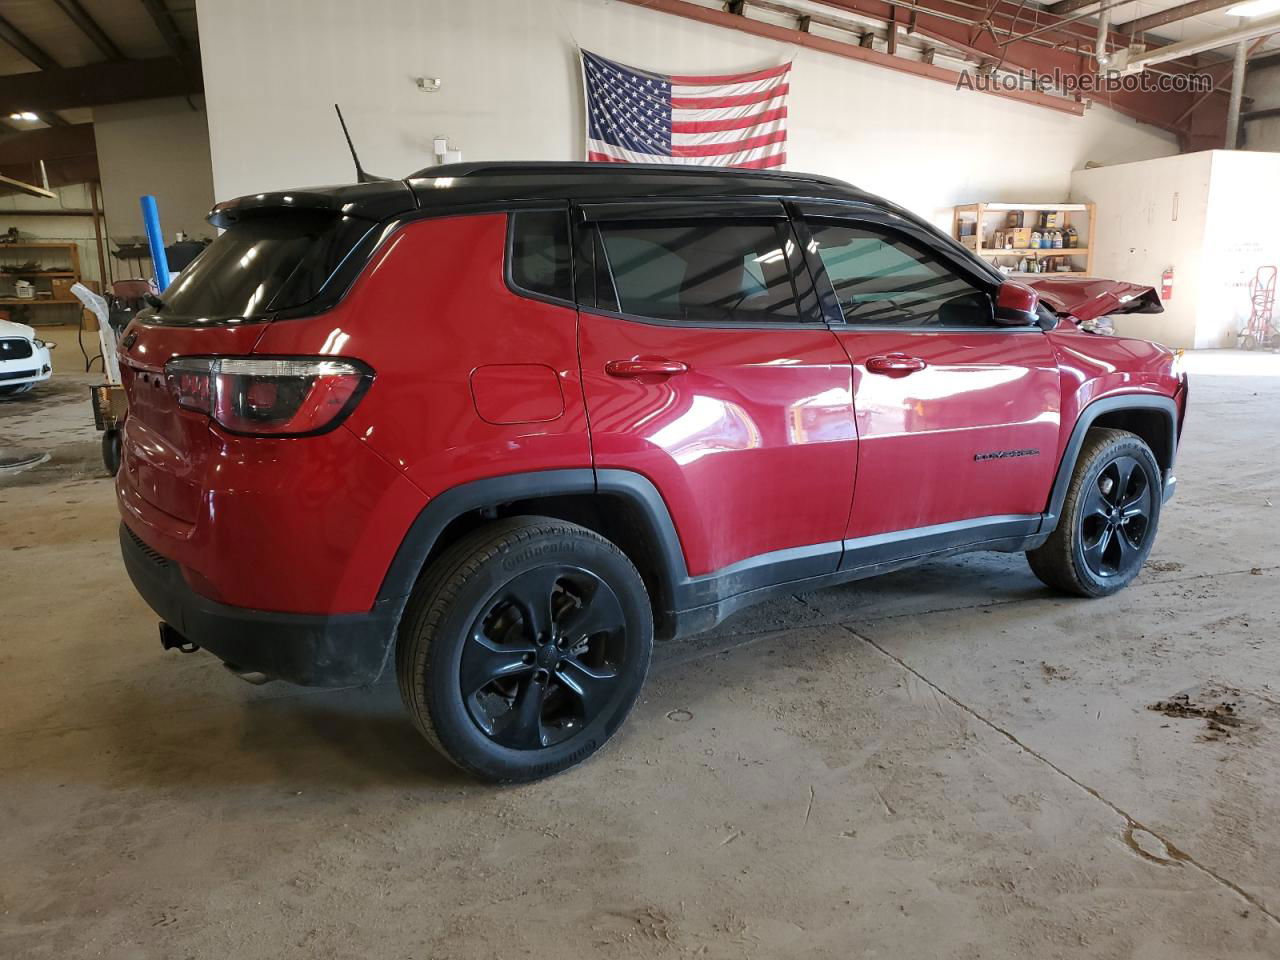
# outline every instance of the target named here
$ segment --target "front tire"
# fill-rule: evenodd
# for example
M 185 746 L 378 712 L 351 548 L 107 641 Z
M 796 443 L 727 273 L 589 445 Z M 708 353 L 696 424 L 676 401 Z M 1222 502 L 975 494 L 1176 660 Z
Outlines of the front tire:
M 642 579 L 627 557 L 613 544 L 583 527 L 554 519 L 522 517 L 498 521 L 467 535 L 432 564 L 412 594 L 397 641 L 397 672 L 402 698 L 416 726 L 426 739 L 456 765 L 476 777 L 498 783 L 538 780 L 569 768 L 596 752 L 620 727 L 636 701 L 650 661 L 653 630 L 652 613 Z
M 1161 473 L 1151 449 L 1136 435 L 1118 429 L 1099 428 L 1090 431 L 1081 450 L 1056 529 L 1042 546 L 1026 553 L 1032 571 L 1046 585 L 1084 597 L 1101 597 L 1116 593 L 1132 581 L 1145 562 L 1155 538 L 1163 496 Z

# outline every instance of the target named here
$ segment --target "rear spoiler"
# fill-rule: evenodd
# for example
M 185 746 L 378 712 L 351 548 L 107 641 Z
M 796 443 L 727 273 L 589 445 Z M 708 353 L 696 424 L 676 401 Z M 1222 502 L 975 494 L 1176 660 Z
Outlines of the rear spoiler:
M 405 181 L 387 181 L 360 184 L 268 192 L 243 196 L 216 204 L 206 218 L 211 225 L 225 229 L 245 219 L 293 211 L 357 217 L 376 222 L 417 208 L 416 198 Z

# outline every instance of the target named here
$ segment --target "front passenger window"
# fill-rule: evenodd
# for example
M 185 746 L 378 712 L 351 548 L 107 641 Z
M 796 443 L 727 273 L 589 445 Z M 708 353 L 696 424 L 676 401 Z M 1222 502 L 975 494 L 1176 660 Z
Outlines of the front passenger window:
M 962 327 L 994 324 L 993 306 L 989 295 L 931 254 L 895 234 L 861 227 L 810 222 L 809 227 L 815 249 L 833 286 L 846 322 L 855 325 L 878 326 L 931 326 Z

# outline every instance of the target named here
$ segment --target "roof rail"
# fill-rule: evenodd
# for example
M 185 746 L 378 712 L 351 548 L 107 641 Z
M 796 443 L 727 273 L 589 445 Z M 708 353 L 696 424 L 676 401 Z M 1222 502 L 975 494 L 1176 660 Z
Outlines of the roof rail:
M 576 161 L 493 161 L 447 164 L 424 168 L 409 175 L 406 179 L 451 177 L 460 178 L 483 176 L 528 176 L 561 174 L 611 176 L 639 173 L 654 173 L 676 176 L 737 177 L 768 178 L 795 181 L 847 185 L 844 181 L 816 174 L 696 165 L 652 164 L 617 164 Z

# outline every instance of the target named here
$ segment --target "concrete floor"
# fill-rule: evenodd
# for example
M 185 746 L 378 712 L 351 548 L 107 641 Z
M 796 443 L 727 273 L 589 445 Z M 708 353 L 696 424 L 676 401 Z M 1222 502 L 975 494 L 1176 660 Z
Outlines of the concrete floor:
M 64 375 L 29 398 L 0 406 L 0 443 L 52 446 L 50 462 L 0 483 L 0 607 L 0 956 L 17 958 L 324 957 L 1051 957 L 1280 957 L 1280 594 L 1279 500 L 1280 356 L 1196 354 L 1191 409 L 1179 466 L 1180 489 L 1141 581 L 1111 600 L 1069 600 L 1040 587 L 1020 556 L 975 555 L 757 608 L 708 636 L 662 648 L 640 705 L 614 744 L 580 769 L 542 784 L 499 790 L 468 781 L 424 747 L 401 712 L 394 683 L 338 693 L 242 684 L 205 655 L 161 654 L 153 616 L 132 592 L 116 554 L 116 516 L 80 379 Z M 1217 729 L 1201 717 L 1167 717 L 1146 707 L 1182 691 L 1195 702 L 1238 704 L 1240 726 Z

